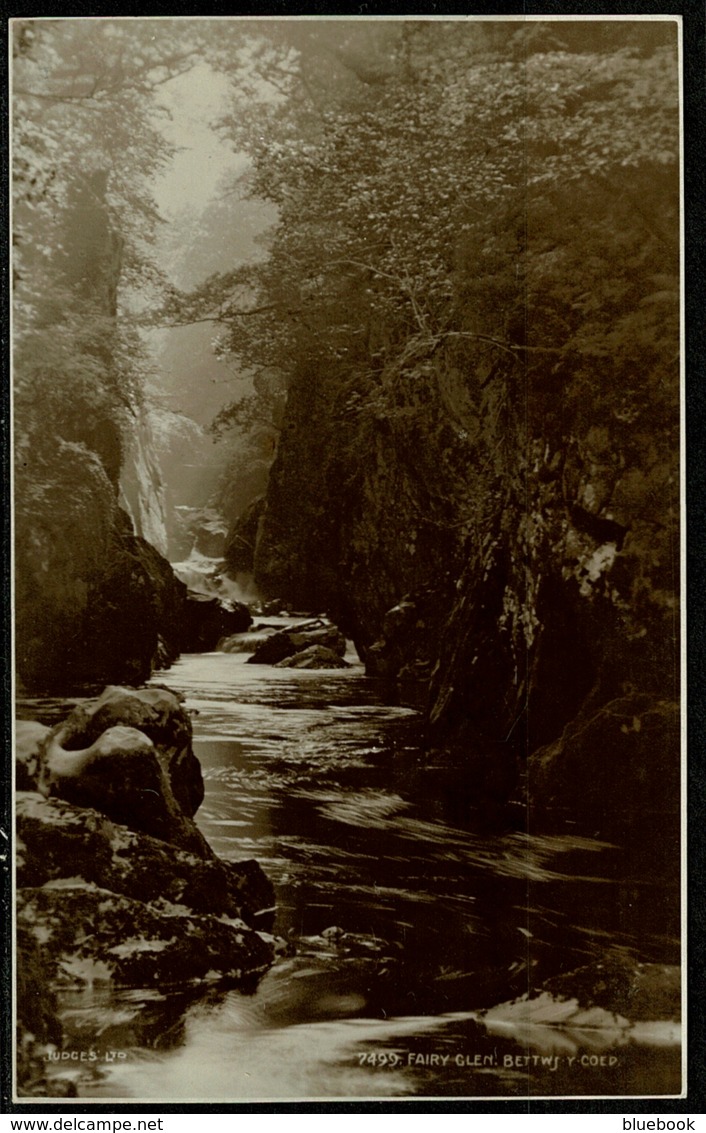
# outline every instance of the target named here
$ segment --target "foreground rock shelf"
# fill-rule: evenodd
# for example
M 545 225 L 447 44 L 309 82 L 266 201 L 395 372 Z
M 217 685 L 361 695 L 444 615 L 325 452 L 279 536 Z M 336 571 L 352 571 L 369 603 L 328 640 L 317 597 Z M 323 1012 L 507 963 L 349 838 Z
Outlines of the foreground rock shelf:
M 47 1086 L 40 1067 L 47 1051 L 63 1041 L 54 998 L 57 990 L 97 983 L 150 987 L 222 980 L 250 986 L 272 963 L 273 888 L 256 861 L 231 862 L 218 859 L 192 820 L 204 796 L 200 768 L 191 748 L 191 723 L 177 696 L 164 688 L 138 690 L 110 687 L 96 700 L 79 706 L 53 730 L 29 721 L 17 725 L 17 875 L 18 1019 L 18 1076 L 20 1093 L 43 1095 Z

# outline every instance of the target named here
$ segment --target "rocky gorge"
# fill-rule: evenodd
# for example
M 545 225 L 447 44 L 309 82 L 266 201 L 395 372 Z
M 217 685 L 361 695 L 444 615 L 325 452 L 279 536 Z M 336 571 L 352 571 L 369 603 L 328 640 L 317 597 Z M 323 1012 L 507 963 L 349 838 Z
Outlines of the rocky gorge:
M 28 73 L 18 127 L 14 457 L 18 1087 L 24 1097 L 107 1089 L 106 1081 L 47 1077 L 47 1062 L 81 1035 L 82 1009 L 100 1037 L 101 1012 L 138 1058 L 112 1085 L 132 1096 L 155 1090 L 140 1060 L 153 1039 L 179 1093 L 181 1058 L 230 1091 L 213 1066 L 215 1038 L 278 1052 L 278 1028 L 320 1036 L 310 1093 L 318 1097 L 320 1066 L 342 1066 L 367 1043 L 398 1044 L 409 1028 L 490 1052 L 500 1034 L 506 1058 L 627 1050 L 625 1086 L 646 1092 L 653 1059 L 663 1093 L 679 1087 L 681 846 L 683 793 L 680 586 L 680 285 L 677 43 L 669 23 L 558 26 L 402 21 L 365 29 L 358 23 L 278 21 L 241 33 L 236 19 L 219 40 L 207 20 L 187 51 L 178 24 L 164 26 L 166 58 L 134 28 L 72 26 L 19 29 L 15 67 Z M 158 96 L 199 62 L 225 83 L 234 102 L 218 129 L 247 167 L 231 190 L 242 214 L 182 214 L 165 227 L 150 194 L 174 155 L 161 132 L 172 111 Z M 238 251 L 250 205 L 269 217 L 250 261 Z M 184 290 L 169 277 L 181 255 L 203 264 L 203 280 Z M 502 1062 L 487 1064 L 496 1094 L 526 1089 Z M 184 414 L 170 358 L 189 405 L 218 403 L 211 425 Z M 392 1095 L 435 1090 L 440 1080 L 390 1078 Z M 87 142 L 71 114 L 83 98 L 97 121 Z M 88 77 L 59 96 L 75 53 Z M 44 44 L 58 70 L 37 94 Z M 134 1022 L 154 989 L 154 1033 Z M 183 990 L 198 1008 L 163 1007 Z M 251 88 L 242 44 L 260 78 Z M 210 357 L 188 360 L 185 340 Z M 195 326 L 214 339 L 178 337 Z M 342 1084 L 370 1096 L 370 1081 Z M 248 1068 L 241 1088 L 262 1087 Z
M 255 549 L 249 564 L 265 597 L 279 596 L 290 608 L 324 608 L 354 642 L 370 676 L 387 681 L 392 698 L 425 707 L 427 746 L 461 772 L 477 805 L 521 797 L 535 822 L 552 822 L 552 813 L 606 833 L 627 823 L 644 831 L 657 814 L 672 847 L 678 838 L 680 806 L 679 639 L 675 585 L 678 544 L 675 471 L 667 443 L 673 427 L 666 418 L 661 451 L 608 403 L 600 419 L 575 417 L 572 437 L 554 434 L 528 386 L 525 401 L 529 416 L 512 420 L 499 413 L 512 373 L 498 366 L 485 378 L 480 410 L 453 411 L 464 396 L 450 358 L 438 358 L 428 382 L 417 381 L 413 392 L 390 376 L 390 406 L 383 414 L 347 413 L 326 376 L 303 371 L 290 392 L 282 437 L 256 532 L 249 512 L 244 519 Z M 311 420 L 323 419 L 310 449 Z M 567 429 L 569 404 L 555 413 Z M 498 455 L 509 447 L 513 457 L 506 468 Z M 605 801 L 616 789 L 619 802 L 608 811 Z
M 191 721 L 175 694 L 160 688 L 136 690 L 111 686 L 96 700 L 83 703 L 53 729 L 29 721 L 17 725 L 17 944 L 19 955 L 17 1070 L 21 1093 L 44 1096 L 48 1089 L 40 1068 L 49 1051 L 61 1045 L 61 1028 L 55 1008 L 57 990 L 94 983 L 154 987 L 226 980 L 242 987 L 257 980 L 273 960 L 274 940 L 266 931 L 273 924 L 273 888 L 255 861 L 228 862 L 218 859 L 192 820 L 204 797 L 201 769 L 191 747 Z

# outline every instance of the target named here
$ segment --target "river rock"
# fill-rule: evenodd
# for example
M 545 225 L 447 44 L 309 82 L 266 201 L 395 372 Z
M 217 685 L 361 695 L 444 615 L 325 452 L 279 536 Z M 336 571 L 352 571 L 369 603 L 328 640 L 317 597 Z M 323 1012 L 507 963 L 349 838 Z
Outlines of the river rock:
M 92 745 L 80 750 L 67 750 L 61 745 L 62 734 L 61 729 L 51 736 L 46 745 L 40 779 L 40 791 L 47 796 L 57 796 L 82 807 L 96 807 L 115 820 L 179 846 L 205 854 L 205 841 L 197 828 L 178 806 L 152 740 L 137 729 L 116 725 L 106 730 Z
M 677 1021 L 681 1020 L 681 971 L 678 966 L 654 963 L 643 963 L 615 954 L 595 963 L 545 981 L 544 989 L 557 997 L 576 998 L 584 1006 L 597 1006 L 637 1022 L 662 1020 Z
M 204 797 L 204 789 L 200 763 L 194 755 L 191 744 L 192 734 L 191 719 L 182 706 L 179 695 L 166 688 L 155 686 L 142 689 L 130 689 L 118 686 L 108 686 L 98 699 L 78 705 L 62 725 L 60 741 L 65 748 L 73 750 L 88 746 L 96 741 L 104 731 L 117 725 L 138 729 L 153 741 L 161 764 L 167 773 L 172 791 L 178 804 L 190 818 L 195 814 Z
M 267 600 L 261 602 L 260 609 L 261 613 L 265 616 L 269 617 L 281 615 L 285 609 L 285 604 L 282 598 L 274 598 Z
M 187 982 L 217 975 L 241 980 L 263 970 L 272 958 L 272 941 L 253 930 L 253 924 L 269 929 L 274 898 L 272 887 L 256 861 L 232 863 L 214 858 L 203 859 L 115 823 L 99 812 L 35 793 L 17 793 L 18 944 L 22 949 L 21 968 L 40 949 L 44 981 L 77 983 L 104 980 L 152 986 L 154 982 Z M 46 1041 L 56 1041 L 57 1024 L 50 1011 L 44 1028 Z M 30 1027 L 33 1004 L 21 1004 Z
M 75 985 L 108 981 L 136 986 L 151 986 L 162 983 L 181 985 L 217 976 L 241 981 L 264 972 L 274 956 L 271 943 L 236 919 L 194 914 L 163 900 L 158 904 L 138 901 L 74 878 L 49 883 L 38 889 L 22 889 L 17 896 L 17 921 L 47 950 L 55 983 Z
M 382 636 L 372 644 L 366 654 L 366 671 L 368 675 L 385 679 L 395 677 L 410 654 L 411 641 L 417 619 L 417 605 L 409 596 L 405 596 L 400 602 L 385 613 L 382 628 Z
M 279 631 L 277 626 L 264 626 L 256 623 L 250 630 L 244 633 L 232 635 L 219 641 L 217 648 L 219 652 L 232 653 L 252 653 L 267 639 Z
M 234 600 L 224 601 L 194 592 L 189 592 L 185 603 L 184 618 L 180 640 L 181 650 L 185 652 L 206 652 L 215 650 L 222 638 L 246 631 L 252 623 L 252 617 L 246 605 Z
M 539 749 L 530 758 L 527 769 L 527 792 L 534 811 L 538 816 L 551 812 L 589 817 L 597 830 L 607 834 L 629 822 L 644 822 L 651 815 L 659 816 L 660 835 L 664 841 L 677 837 L 680 808 L 680 711 L 677 702 L 655 699 L 654 695 L 634 693 L 611 701 L 602 707 L 594 709 L 587 708 L 565 728 L 558 740 Z
M 280 668 L 313 669 L 340 669 L 349 667 L 348 663 L 337 653 L 330 649 L 320 645 L 312 645 L 276 663 L 275 667 Z
M 36 790 L 40 771 L 42 751 L 51 729 L 36 721 L 21 720 L 16 722 L 15 731 L 15 782 L 17 791 Z
M 199 509 L 199 512 L 190 525 L 194 536 L 194 551 L 198 554 L 210 558 L 219 559 L 223 557 L 227 531 L 227 525 L 219 513 L 209 508 Z
M 682 1040 L 681 1017 L 681 975 L 678 966 L 640 963 L 619 954 L 610 954 L 603 960 L 548 980 L 537 990 L 478 1013 L 478 1019 L 489 1033 L 515 1039 L 527 1047 L 545 1054 L 574 1055 L 580 1050 L 603 1053 L 631 1042 L 656 1047 L 678 1047 Z
M 255 860 L 232 862 L 218 859 L 207 846 L 208 857 L 183 850 L 151 836 L 131 830 L 92 808 L 80 807 L 58 798 L 46 798 L 37 793 L 17 792 L 17 883 L 19 887 L 37 888 L 71 875 L 104 889 L 145 902 L 165 900 L 196 912 L 239 917 L 249 924 L 268 928 L 274 901 L 273 887 Z
M 427 590 L 405 596 L 383 616 L 381 636 L 364 652 L 366 675 L 395 683 L 396 695 L 401 703 L 422 710 L 427 709 L 429 686 L 436 646 L 432 629 L 438 616 L 438 593 Z
M 322 646 L 342 658 L 346 649 L 346 638 L 334 625 L 320 621 L 306 624 L 290 629 L 285 629 L 269 637 L 259 645 L 247 663 L 275 665 L 281 661 L 312 646 Z
M 131 690 L 110 686 L 98 700 L 78 705 L 64 722 L 53 729 L 44 742 L 37 788 L 46 796 L 57 796 L 80 806 L 95 808 L 120 823 L 206 857 L 212 852 L 191 818 L 204 795 L 200 769 L 191 749 L 191 722 L 175 696 L 165 689 Z

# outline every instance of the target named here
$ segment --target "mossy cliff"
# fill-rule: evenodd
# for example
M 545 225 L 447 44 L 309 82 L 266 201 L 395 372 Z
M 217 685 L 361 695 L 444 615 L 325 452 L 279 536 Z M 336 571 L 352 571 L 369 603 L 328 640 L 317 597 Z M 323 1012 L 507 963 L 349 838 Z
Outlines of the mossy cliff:
M 138 532 L 158 533 L 158 516 L 138 516 L 140 499 L 155 502 L 159 490 L 154 461 L 134 457 L 146 416 L 137 371 L 117 319 L 117 294 L 121 269 L 121 241 L 110 225 L 105 200 L 105 178 L 97 174 L 69 199 L 65 216 L 62 251 L 55 256 L 31 329 L 17 329 L 15 366 L 15 536 L 17 673 L 26 690 L 63 692 L 108 681 L 142 682 L 149 676 L 153 662 L 167 663 L 178 654 L 178 631 L 185 590 L 160 552 Z M 120 482 L 125 471 L 130 475 L 127 494 Z M 131 505 L 131 518 L 119 505 L 121 499 Z
M 464 370 L 450 349 L 439 352 L 422 372 L 383 371 L 376 386 L 343 384 L 339 375 L 300 369 L 291 388 L 280 445 L 259 527 L 254 560 L 256 580 L 267 597 L 279 597 L 299 608 L 326 611 L 355 641 L 371 675 L 385 677 L 428 709 L 428 745 L 464 767 L 479 796 L 505 800 L 521 785 L 535 807 L 654 809 L 678 813 L 679 785 L 677 556 L 678 536 L 677 418 L 674 389 L 657 373 L 645 382 L 644 403 L 627 412 L 623 389 L 605 384 L 590 403 L 579 396 L 584 375 L 509 359 Z

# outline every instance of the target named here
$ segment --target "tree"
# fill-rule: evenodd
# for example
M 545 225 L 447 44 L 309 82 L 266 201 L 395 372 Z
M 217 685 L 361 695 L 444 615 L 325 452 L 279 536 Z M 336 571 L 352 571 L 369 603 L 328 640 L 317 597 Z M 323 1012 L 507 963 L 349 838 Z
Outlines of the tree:
M 161 85 L 193 64 L 201 42 L 198 36 L 185 40 L 177 21 L 160 22 L 159 38 L 145 22 L 61 18 L 13 22 L 13 98 L 15 422 L 20 468 L 25 466 L 25 450 L 47 443 L 52 432 L 93 446 L 102 420 L 119 434 L 140 394 L 148 363 L 132 317 L 137 307 L 153 301 L 164 280 L 151 251 L 160 220 L 152 196 L 152 181 L 172 155 L 161 126 L 165 113 L 156 97 Z M 119 471 L 119 457 L 109 460 L 111 477 Z
M 265 259 L 212 278 L 189 297 L 174 296 L 174 311 L 211 320 L 220 328 L 219 350 L 243 366 L 280 371 L 287 383 L 317 382 L 332 421 L 358 420 L 353 446 L 362 460 L 379 422 L 387 422 L 422 463 L 425 430 L 439 429 L 447 472 L 446 499 L 417 505 L 429 521 L 455 529 L 455 546 L 482 541 L 496 490 L 506 509 L 537 514 L 526 550 L 531 563 L 552 548 L 585 588 L 592 571 L 591 515 L 630 514 L 631 538 L 611 597 L 629 634 L 639 634 L 649 616 L 637 590 L 662 613 L 669 612 L 674 528 L 678 417 L 679 286 L 678 107 L 675 23 L 489 25 L 407 21 L 387 27 L 363 66 L 355 29 L 326 27 L 316 48 L 317 28 L 262 48 L 258 60 L 270 87 L 252 85 L 247 109 L 239 100 L 222 128 L 252 159 L 242 187 L 278 208 Z M 605 462 L 596 499 L 570 477 L 571 454 L 595 452 L 600 429 Z M 518 650 L 533 631 L 533 589 L 512 598 Z M 583 524 L 585 541 L 568 552 L 562 542 L 568 521 Z M 325 455 L 345 436 L 335 426 L 319 448 Z M 623 491 L 634 472 L 629 508 Z M 624 611 L 643 607 L 633 622 Z
M 502 49 L 489 50 L 484 26 L 413 22 L 386 36 L 380 62 L 360 80 L 347 30 L 335 55 L 349 63 L 348 83 L 330 77 L 329 97 L 303 103 L 302 90 L 311 86 L 311 63 L 305 51 L 290 44 L 275 60 L 262 48 L 278 98 L 264 100 L 225 121 L 236 149 L 248 149 L 253 163 L 246 177 L 249 194 L 274 202 L 280 213 L 265 262 L 215 278 L 192 297 L 191 317 L 208 317 L 229 327 L 222 344 L 248 364 L 274 365 L 305 351 L 379 371 L 379 328 L 384 325 L 385 358 L 420 357 L 454 335 L 525 357 L 530 350 L 568 350 L 578 345 L 571 337 L 537 336 L 544 320 L 526 320 L 536 341 L 519 343 L 513 333 L 529 299 L 528 256 L 558 237 L 553 212 L 577 214 L 577 200 L 607 217 L 629 200 L 635 227 L 649 246 L 672 242 L 676 196 L 677 96 L 670 24 L 647 58 L 637 45 L 625 46 L 619 29 L 601 51 L 581 51 L 581 36 L 562 25 L 559 44 L 555 27 L 506 30 Z M 572 234 L 576 260 L 583 254 Z M 471 301 L 476 304 L 476 318 L 468 318 Z M 577 289 L 592 283 L 577 277 Z M 610 219 L 602 227 L 610 239 Z M 675 270 L 673 247 L 669 273 Z

